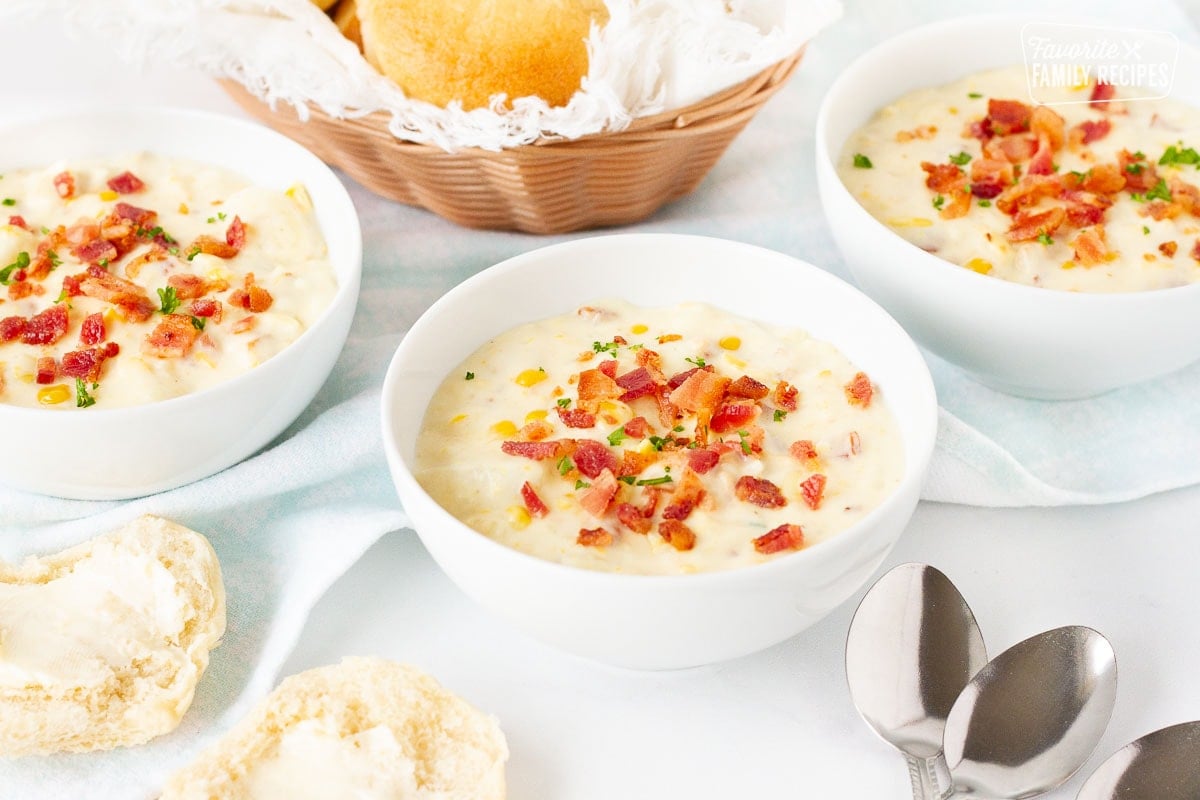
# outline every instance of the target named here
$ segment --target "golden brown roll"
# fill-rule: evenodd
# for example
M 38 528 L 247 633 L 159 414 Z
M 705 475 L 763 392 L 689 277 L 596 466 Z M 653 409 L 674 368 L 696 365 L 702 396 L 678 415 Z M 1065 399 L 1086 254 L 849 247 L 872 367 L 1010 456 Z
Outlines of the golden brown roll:
M 363 45 L 360 25 L 357 10 L 357 0 L 341 0 L 334 11 L 333 20 L 343 35 L 358 46 L 362 51 Z

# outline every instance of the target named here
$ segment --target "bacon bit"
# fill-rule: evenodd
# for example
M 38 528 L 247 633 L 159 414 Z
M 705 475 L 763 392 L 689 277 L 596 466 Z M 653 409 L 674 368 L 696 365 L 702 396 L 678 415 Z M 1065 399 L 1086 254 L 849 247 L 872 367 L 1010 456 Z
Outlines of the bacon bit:
M 965 174 L 961 168 L 954 164 L 935 164 L 926 161 L 921 163 L 921 168 L 927 173 L 926 186 L 930 189 L 944 194 L 948 194 L 961 188 L 966 179 Z
M 1114 194 L 1126 187 L 1130 176 L 1115 165 L 1107 164 L 1102 164 L 1091 167 L 1082 184 L 1082 188 L 1087 191 L 1099 194 Z
M 965 126 L 963 132 L 963 137 L 974 138 L 986 143 L 989 140 L 995 135 L 989 118 L 986 117 L 972 122 Z
M 1116 91 L 1115 85 L 1105 82 L 1097 81 L 1091 92 L 1089 103 L 1092 107 L 1108 110 L 1108 104 L 1115 97 Z
M 13 215 L 8 217 L 8 224 L 17 227 L 27 230 L 29 230 L 28 225 L 23 217 L 19 215 Z
M 973 161 L 970 174 L 971 186 L 971 193 L 976 197 L 983 199 L 992 199 L 1013 183 L 1014 177 L 1013 165 L 1007 160 L 1002 160 L 984 157 Z
M 598 369 L 590 369 L 580 372 L 578 386 L 578 407 L 591 413 L 596 413 L 599 409 L 600 402 L 604 400 L 617 399 L 624 392 L 615 380 Z
M 1073 135 L 1075 131 L 1079 131 L 1079 140 L 1081 144 L 1086 145 L 1104 138 L 1111 132 L 1112 127 L 1111 122 L 1107 119 L 1103 119 L 1098 121 L 1092 121 L 1088 120 L 1081 123 L 1072 130 Z
M 273 296 L 265 289 L 256 284 L 254 273 L 248 273 L 243 280 L 243 289 L 232 292 L 227 299 L 232 306 L 244 308 L 254 313 L 260 313 L 269 309 L 273 303 Z
M 82 262 L 98 264 L 102 261 L 111 261 L 119 257 L 118 248 L 111 242 L 104 239 L 95 239 L 86 244 L 80 245 L 71 249 L 72 255 Z
M 145 265 L 164 260 L 167 254 L 166 250 L 156 245 L 141 254 L 127 262 L 124 268 L 124 272 L 127 278 L 132 279 L 136 279 Z
M 754 379 L 747 375 L 742 375 L 731 383 L 727 391 L 730 396 L 735 397 L 746 398 L 754 400 L 760 400 L 764 398 L 770 393 L 770 389 L 764 384 Z
M 596 441 L 587 439 L 582 439 L 575 442 L 576 448 L 573 457 L 576 467 L 582 475 L 590 479 L 595 479 L 606 469 L 613 471 L 619 467 L 616 457 L 608 448 Z
M 654 392 L 657 387 L 647 367 L 638 367 L 634 370 L 616 378 L 616 382 L 624 391 L 619 398 L 622 402 L 628 403 L 637 398 L 645 396 Z
M 82 344 L 91 346 L 98 344 L 106 338 L 106 328 L 103 315 L 102 313 L 93 313 L 86 317 L 81 327 L 80 340 Z
M 29 319 L 22 333 L 22 340 L 25 344 L 34 345 L 45 345 L 54 344 L 65 335 L 68 327 L 68 313 L 65 305 L 55 304 Z
M 533 420 L 526 424 L 521 428 L 520 433 L 524 438 L 530 441 L 541 441 L 547 439 L 553 432 L 553 427 L 548 423 L 542 420 Z
M 1173 202 L 1169 203 L 1159 200 L 1155 200 L 1146 204 L 1144 208 L 1139 211 L 1140 216 L 1148 216 L 1157 221 L 1168 219 L 1175 219 L 1182 215 L 1183 211 L 1182 207 L 1178 204 Z
M 77 293 L 108 302 L 123 309 L 127 317 L 134 321 L 143 321 L 150 318 L 156 309 L 141 286 L 108 273 L 97 267 L 80 276 L 72 276 L 79 279 Z M 68 280 L 64 278 L 64 288 L 68 288 Z
M 790 412 L 796 411 L 798 407 L 799 394 L 798 389 L 786 381 L 781 380 L 776 385 L 772 394 L 772 399 L 775 405 L 781 409 Z
M 645 453 L 629 450 L 624 450 L 619 467 L 616 471 L 619 476 L 639 475 L 647 468 L 659 460 L 659 454 L 653 451 Z
M 1178 248 L 1176 241 L 1167 241 L 1160 244 L 1158 248 L 1164 255 L 1170 258 L 1174 257 Z
M 130 171 L 126 171 L 108 180 L 107 184 L 110 189 L 121 194 L 128 194 L 135 193 L 142 190 L 145 186 L 144 182 L 142 181 Z
M 567 409 L 559 407 L 557 410 L 558 415 L 563 424 L 570 428 L 577 428 L 581 429 L 592 428 L 596 425 L 596 416 L 589 412 L 579 409 Z
M 757 478 L 747 475 L 742 475 L 735 484 L 735 494 L 738 499 L 765 508 L 773 508 L 785 506 L 787 502 L 779 487 L 769 480 Z
M 669 389 L 673 390 L 677 388 L 693 375 L 701 369 L 699 368 L 692 368 L 675 374 L 666 382 Z
M 1028 173 L 1031 175 L 1052 175 L 1054 171 L 1053 155 L 1054 151 L 1049 140 L 1045 135 L 1038 136 L 1038 148 L 1028 167 Z
M 226 232 L 226 242 L 230 247 L 234 248 L 235 252 L 239 252 L 245 244 L 246 238 L 246 225 L 241 221 L 239 216 L 235 215 Z
M 682 520 L 687 519 L 695 508 L 703 501 L 707 494 L 706 489 L 696 473 L 690 469 L 685 469 L 674 490 L 671 494 L 671 500 L 664 509 L 662 515 L 665 520 Z
M 1032 111 L 1025 103 L 1015 100 L 989 98 L 987 118 L 990 123 L 990 128 L 994 134 L 1002 136 L 1016 132 L 1022 132 L 1030 130 Z
M 1185 211 L 1195 216 L 1200 216 L 1200 188 L 1177 177 L 1172 177 L 1169 182 L 1169 187 L 1174 203 L 1178 204 Z
M 1040 138 L 1045 137 L 1051 152 L 1061 149 L 1066 140 L 1065 131 L 1065 121 L 1063 117 L 1048 107 L 1039 105 L 1034 107 L 1030 116 L 1030 131 Z
M 22 337 L 28 326 L 28 320 L 20 316 L 10 316 L 0 320 L 0 342 L 8 342 L 16 339 Z
M 657 341 L 660 345 L 675 341 L 681 340 L 683 337 L 678 334 L 664 334 L 657 337 Z
M 520 492 L 523 502 L 530 515 L 536 517 L 544 517 L 549 513 L 549 509 L 537 494 L 532 485 L 527 480 L 521 487 Z
M 501 444 L 501 451 L 508 455 L 524 457 L 533 460 L 545 460 L 557 457 L 564 448 L 564 444 L 561 440 L 537 441 L 506 441 Z
M 1066 211 L 1060 207 L 1055 207 L 1043 212 L 1035 214 L 1029 211 L 1021 211 L 1014 218 L 1012 225 L 1006 235 L 1009 241 L 1014 242 L 1030 241 L 1038 239 L 1041 235 L 1052 236 L 1066 219 Z
M 613 543 L 614 539 L 613 535 L 608 531 L 602 528 L 594 529 L 581 529 L 577 537 L 577 544 L 582 546 L 597 547 L 605 547 L 609 546 Z
M 640 415 L 631 419 L 623 425 L 623 430 L 626 436 L 630 438 L 639 440 L 645 438 L 649 431 L 649 425 L 646 419 Z
M 710 448 L 703 449 L 695 449 L 688 452 L 688 468 L 698 474 L 704 474 L 708 472 L 718 464 L 721 454 L 715 450 Z
M 1195 243 L 1189 255 L 1195 260 L 1200 261 L 1200 238 Z
M 635 358 L 637 365 L 646 367 L 652 371 L 661 371 L 662 363 L 660 354 L 653 350 L 648 348 L 642 348 L 637 351 Z
M 868 376 L 862 372 L 858 372 L 844 388 L 847 401 L 852 405 L 858 405 L 865 409 L 869 407 L 874 393 L 874 388 Z
M 8 294 L 10 299 L 15 300 L 23 299 L 33 293 L 33 285 L 25 281 L 23 272 L 14 276 L 15 281 L 8 286 Z
M 687 412 L 702 414 L 711 413 L 719 404 L 731 382 L 729 378 L 704 370 L 698 370 L 672 391 L 669 397 L 671 404 Z
M 680 412 L 678 408 L 670 402 L 667 391 L 663 389 L 653 395 L 656 402 L 659 422 L 664 427 L 673 427 L 676 419 L 680 416 Z
M 789 450 L 790 454 L 802 462 L 807 462 L 818 458 L 818 452 L 811 440 L 798 440 L 790 445 Z
M 1036 175 L 1026 175 L 1017 184 L 1006 189 L 996 200 L 996 207 L 1005 213 L 1012 215 L 1021 209 L 1034 206 L 1044 197 L 1056 197 L 1063 188 L 1056 177 Z
M 36 383 L 40 385 L 48 385 L 53 383 L 57 374 L 57 367 L 55 358 L 47 356 L 37 358 L 36 371 Z
M 75 195 L 76 187 L 75 179 L 72 173 L 67 170 L 58 174 L 53 178 L 53 182 L 56 192 L 61 199 L 70 199 Z
M 827 480 L 825 475 L 818 473 L 811 476 L 800 484 L 800 488 L 802 496 L 806 504 L 813 510 L 819 509 L 823 498 L 823 494 Z
M 694 532 L 684 523 L 675 519 L 667 519 L 660 522 L 658 526 L 658 531 L 663 540 L 670 544 L 678 551 L 682 552 L 693 550 L 696 539 Z
M 1105 230 L 1103 224 L 1083 231 L 1071 242 L 1074 249 L 1074 257 L 1076 261 L 1086 267 L 1092 267 L 1107 261 L 1109 252 L 1106 244 Z
M 164 314 L 153 331 L 146 337 L 142 348 L 144 353 L 161 358 L 175 358 L 184 356 L 189 351 L 199 334 L 187 315 L 175 314 Z
M 238 255 L 238 250 L 227 243 L 207 235 L 199 235 L 186 250 L 190 260 L 196 254 L 201 253 L 228 260 Z
M 721 406 L 712 417 L 709 426 L 711 431 L 717 433 L 723 433 L 743 428 L 752 423 L 759 413 L 759 407 L 752 401 L 739 401 L 732 403 L 726 403 Z
M 84 379 L 90 382 L 98 380 L 104 361 L 119 351 L 119 347 L 114 343 L 110 343 L 113 349 L 108 346 L 74 351 L 64 354 L 62 358 L 61 371 L 65 376 Z
M 620 485 L 612 471 L 606 468 L 595 478 L 591 487 L 579 497 L 581 507 L 593 516 L 598 518 L 603 517 L 616 494 Z
M 635 506 L 629 503 L 621 503 L 614 508 L 618 521 L 632 532 L 643 535 L 648 534 L 653 526 L 652 521 Z
M 1064 195 L 1064 197 L 1076 196 L 1082 198 L 1071 203 L 1066 207 L 1067 223 L 1078 228 L 1084 228 L 1099 224 L 1104 221 L 1105 211 L 1111 203 L 1107 198 L 1095 196 L 1089 193 L 1071 192 Z
M 852 431 L 849 435 L 849 450 L 851 455 L 856 455 L 861 452 L 861 437 L 857 431 Z
M 1152 161 L 1137 158 L 1127 150 L 1123 149 L 1118 155 L 1118 162 L 1119 172 L 1125 180 L 1125 188 L 1131 192 L 1147 192 L 1157 184 L 1158 179 L 1156 166 Z M 1137 169 L 1131 173 L 1129 166 L 1137 164 Z
M 609 377 L 615 379 L 618 366 L 618 362 L 614 359 L 609 359 L 601 362 L 596 368 Z
M 798 550 L 804 547 L 804 537 L 802 529 L 799 525 L 785 523 L 763 535 L 753 540 L 756 551 L 763 554 L 772 554 L 787 550 Z
M 176 296 L 181 300 L 201 298 L 207 291 L 206 281 L 199 276 L 187 274 L 176 274 L 170 276 L 167 281 L 169 286 L 175 288 Z
M 119 202 L 113 207 L 112 218 L 127 221 L 138 227 L 149 228 L 157 217 L 157 211 L 143 209 L 124 202 Z

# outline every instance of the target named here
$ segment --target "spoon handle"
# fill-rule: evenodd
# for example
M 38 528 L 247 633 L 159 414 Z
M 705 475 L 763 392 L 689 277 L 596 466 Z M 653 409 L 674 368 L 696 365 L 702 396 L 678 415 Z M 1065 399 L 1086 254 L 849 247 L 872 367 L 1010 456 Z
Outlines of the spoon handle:
M 929 758 L 920 758 L 906 754 L 906 760 L 908 765 L 914 800 L 946 800 L 953 795 L 953 787 L 949 780 L 948 770 L 945 766 L 944 757 L 940 754 Z M 948 787 L 942 790 L 943 785 Z

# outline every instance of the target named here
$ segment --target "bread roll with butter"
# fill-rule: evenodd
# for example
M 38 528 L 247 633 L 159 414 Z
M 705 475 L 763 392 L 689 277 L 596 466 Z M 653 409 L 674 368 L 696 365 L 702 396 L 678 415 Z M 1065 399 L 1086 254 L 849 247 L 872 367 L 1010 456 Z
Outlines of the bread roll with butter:
M 174 729 L 188 709 L 198 682 L 225 628 L 225 597 L 218 560 L 209 542 L 202 535 L 162 518 L 144 516 L 117 530 L 56 554 L 11 565 L 0 561 L 0 756 L 90 751 L 140 744 Z
M 339 664 L 310 670 L 284 680 L 281 685 L 219 742 L 170 779 L 160 800 L 502 800 L 505 796 L 504 764 L 509 751 L 497 723 L 413 667 L 374 658 L 348 658 Z
M 467 109 L 487 106 L 492 95 L 505 92 L 509 100 L 534 94 L 553 106 L 566 105 L 589 70 L 586 43 L 592 21 L 607 22 L 607 10 L 602 0 L 357 0 L 365 56 L 378 70 L 399 84 L 408 96 L 443 107 L 457 99 Z

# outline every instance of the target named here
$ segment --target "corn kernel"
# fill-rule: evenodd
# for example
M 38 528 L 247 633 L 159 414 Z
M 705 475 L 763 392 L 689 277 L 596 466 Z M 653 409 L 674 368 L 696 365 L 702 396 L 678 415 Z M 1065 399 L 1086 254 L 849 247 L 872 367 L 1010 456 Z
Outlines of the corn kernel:
M 514 505 L 507 509 L 510 525 L 514 528 L 520 530 L 525 528 L 531 523 L 531 517 L 527 509 L 521 506 Z
M 646 333 L 648 330 L 648 326 L 639 323 L 634 325 L 630 329 L 633 334 L 638 334 L 638 335 Z
M 211 281 L 223 280 L 227 282 L 232 282 L 233 276 L 230 271 L 221 267 L 216 267 L 207 271 L 206 276 Z
M 178 213 L 185 215 L 189 214 L 189 208 L 187 204 L 181 202 L 178 207 Z
M 57 384 L 44 387 L 38 390 L 37 395 L 38 402 L 43 405 L 50 405 L 59 404 L 71 398 L 71 391 L 66 384 Z
M 735 336 L 728 336 L 719 340 L 718 344 L 723 349 L 731 351 L 735 351 L 739 349 L 742 343 L 739 337 Z
M 548 416 L 548 412 L 545 410 L 532 410 L 525 417 L 525 422 L 528 423 L 544 419 Z
M 543 370 L 531 369 L 527 369 L 518 374 L 514 380 L 517 384 L 526 387 L 530 387 L 546 379 L 547 375 Z
M 980 258 L 972 258 L 965 266 L 969 269 L 983 275 L 986 275 L 990 273 L 993 267 L 991 263 L 984 259 Z
M 494 424 L 491 428 L 493 432 L 502 436 L 511 436 L 517 434 L 518 428 L 511 420 L 504 420 Z
M 620 401 L 602 400 L 599 404 L 598 411 L 602 418 L 616 420 L 608 424 L 624 423 L 633 418 L 633 411 L 628 405 Z
M 102 201 L 111 201 L 116 200 L 119 196 L 117 192 L 110 190 L 104 190 L 99 193 L 99 196 Z
M 459 423 L 463 421 L 467 418 L 467 414 L 460 414 L 462 413 L 456 415 L 449 420 L 450 424 L 455 424 Z
M 958 108 L 953 106 L 949 107 L 948 108 L 948 112 L 952 115 L 957 115 L 958 113 Z
M 747 363 L 741 359 L 727 353 L 723 356 L 726 362 L 739 369 L 746 369 Z
M 888 225 L 895 228 L 914 227 L 929 227 L 933 225 L 933 220 L 921 217 L 914 217 L 912 218 L 896 218 L 887 220 Z
M 1078 265 L 1073 261 L 1069 260 L 1064 262 L 1061 266 L 1062 269 L 1067 270 L 1073 269 Z

